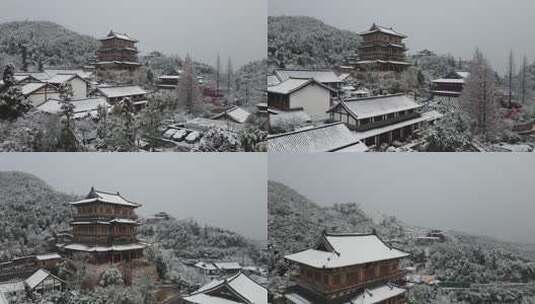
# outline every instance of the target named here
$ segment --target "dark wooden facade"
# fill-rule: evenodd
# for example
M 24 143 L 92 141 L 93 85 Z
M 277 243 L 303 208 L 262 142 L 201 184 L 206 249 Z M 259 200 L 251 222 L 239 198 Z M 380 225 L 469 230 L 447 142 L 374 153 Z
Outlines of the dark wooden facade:
M 96 53 L 97 59 L 96 67 L 100 70 L 108 69 L 117 70 L 134 70 L 140 67 L 142 65 L 138 63 L 138 50 L 136 46 L 137 41 L 128 37 L 126 34 L 118 34 L 112 31 L 106 37 L 101 39 L 100 38 L 101 46 Z
M 360 68 L 365 69 L 374 69 L 388 71 L 403 71 L 408 65 L 406 55 L 407 48 L 403 41 L 407 37 L 404 35 L 396 32 L 391 28 L 386 28 L 378 26 L 374 24 L 370 29 L 370 30 L 360 34 L 363 41 L 359 47 L 359 60 L 357 63 Z
M 73 203 L 74 209 L 73 220 L 71 224 L 73 236 L 72 243 L 78 247 L 67 246 L 67 253 L 71 254 L 78 251 L 82 252 L 87 251 L 91 256 L 91 261 L 95 263 L 112 263 L 126 261 L 143 257 L 143 246 L 140 246 L 136 236 L 138 222 L 138 218 L 134 210 L 140 206 L 135 204 L 128 205 L 117 203 L 104 199 L 100 199 L 99 193 L 106 193 L 104 194 L 123 198 L 118 194 L 112 194 L 92 189 L 85 201 Z M 84 251 L 85 247 L 90 248 Z

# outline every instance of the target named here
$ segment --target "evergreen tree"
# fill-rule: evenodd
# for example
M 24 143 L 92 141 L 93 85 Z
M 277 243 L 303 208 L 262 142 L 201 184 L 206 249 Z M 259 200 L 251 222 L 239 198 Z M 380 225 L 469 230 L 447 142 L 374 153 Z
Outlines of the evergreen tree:
M 28 112 L 31 108 L 31 104 L 22 93 L 20 89 L 16 84 L 14 76 L 14 71 L 15 69 L 13 65 L 7 65 L 4 70 L 2 79 L 4 84 L 0 89 L 0 119 L 10 120 L 14 120 Z
M 134 113 L 134 108 L 133 104 L 129 98 L 126 98 L 113 108 L 114 115 L 112 121 L 109 137 L 108 144 L 113 150 L 120 151 L 137 151 L 136 142 L 136 125 Z
M 61 132 L 59 140 L 59 148 L 64 151 L 72 152 L 76 152 L 78 149 L 78 141 L 76 137 L 75 129 L 74 116 L 74 105 L 72 102 L 72 98 L 74 94 L 73 89 L 70 83 L 66 83 L 61 85 L 60 90 L 60 109 L 61 121 L 62 125 Z
M 162 124 L 163 119 L 165 118 L 167 109 L 167 105 L 160 99 L 154 97 L 148 104 L 139 114 L 139 127 L 142 134 L 144 138 L 150 142 L 152 147 L 155 147 L 159 143 L 160 131 L 159 129 Z

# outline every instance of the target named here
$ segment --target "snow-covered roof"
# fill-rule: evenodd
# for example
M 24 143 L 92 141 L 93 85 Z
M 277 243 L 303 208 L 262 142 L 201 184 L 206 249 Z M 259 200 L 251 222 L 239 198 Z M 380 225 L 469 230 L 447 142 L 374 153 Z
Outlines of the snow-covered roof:
M 267 78 L 267 86 L 272 86 L 276 85 L 280 83 L 280 80 L 274 75 L 268 75 Z
M 285 256 L 286 259 L 297 263 L 320 269 L 328 268 L 329 269 L 389 260 L 405 258 L 409 256 L 409 254 L 385 244 L 377 235 L 371 234 L 327 234 L 323 234 L 322 243 L 329 251 L 314 249 L 310 249 L 297 253 Z
M 97 90 L 103 95 L 108 98 L 124 97 L 136 95 L 143 95 L 148 93 L 140 87 L 138 86 L 111 86 L 109 87 L 99 87 Z
M 204 294 L 200 293 L 202 294 L 199 294 L 188 296 L 183 299 L 187 301 L 186 303 L 205 304 L 240 304 L 243 302 L 238 302 L 227 299 L 220 297 L 212 296 Z
M 465 79 L 469 77 L 470 76 L 470 72 L 458 71 L 455 72 L 455 73 L 460 76 L 460 77 Z
M 242 268 L 240 264 L 236 262 L 218 262 L 214 263 L 217 268 L 224 270 L 237 270 Z
M 103 40 L 116 39 L 125 40 L 133 42 L 137 42 L 137 40 L 130 38 L 127 34 L 123 33 L 117 33 L 112 30 L 106 37 L 100 39 L 98 39 L 102 41 Z
M 55 84 L 62 84 L 71 80 L 75 78 L 77 78 L 83 81 L 87 82 L 88 81 L 81 77 L 76 74 L 56 74 L 55 76 L 47 80 L 48 83 Z
M 366 289 L 359 295 L 347 303 L 371 304 L 382 303 L 387 300 L 403 294 L 407 291 L 405 289 L 394 286 L 387 285 L 383 285 L 372 289 Z
M 18 72 L 14 74 L 15 77 L 26 76 L 30 76 L 41 81 L 46 80 L 50 78 L 50 76 L 48 73 L 44 72 Z
M 201 269 L 208 270 L 218 270 L 218 269 L 214 263 L 210 262 L 197 262 L 194 266 Z
M 176 75 L 162 75 L 158 77 L 159 79 L 164 80 L 177 80 L 182 76 Z
M 319 82 L 324 84 L 329 83 L 336 83 L 343 82 L 339 78 L 333 71 L 329 70 L 276 70 L 275 75 L 281 83 L 291 78 L 300 79 L 314 79 Z
M 340 106 L 346 109 L 351 115 L 357 119 L 364 119 L 384 115 L 410 110 L 414 110 L 423 107 L 417 103 L 410 97 L 404 94 L 395 94 L 393 95 L 387 95 L 368 97 L 353 99 L 348 99 L 341 102 L 332 107 L 329 112 Z
M 36 254 L 36 259 L 40 261 L 50 260 L 55 259 L 61 259 L 61 256 L 59 254 L 55 253 L 49 253 L 51 254 L 37 255 Z
M 433 80 L 433 83 L 448 83 L 459 84 L 463 84 L 465 83 L 465 79 L 464 78 L 458 79 L 453 79 L 444 78 L 440 79 L 437 79 Z
M 291 124 L 293 125 L 299 126 L 311 121 L 311 118 L 304 110 L 300 109 L 301 110 L 283 111 L 276 110 L 275 113 L 270 115 L 270 124 L 271 128 L 275 128 Z
M 137 243 L 121 245 L 105 246 L 88 246 L 84 244 L 72 243 L 67 245 L 61 246 L 62 248 L 70 250 L 88 252 L 99 252 L 120 251 L 124 251 L 140 249 L 145 249 L 146 245 L 141 243 Z
M 101 106 L 109 108 L 110 106 L 107 102 L 105 98 L 99 97 L 94 98 L 89 98 L 70 101 L 74 106 L 74 113 L 76 114 L 81 113 L 85 113 L 95 111 L 97 111 L 99 106 Z M 49 113 L 56 114 L 61 112 L 61 101 L 57 99 L 49 99 L 37 107 L 38 110 Z
M 407 36 L 403 34 L 396 31 L 391 27 L 390 28 L 373 24 L 371 28 L 367 31 L 362 32 L 358 35 L 366 35 L 379 32 L 403 38 L 407 38 Z
M 245 123 L 251 114 L 247 111 L 239 107 L 236 106 L 224 112 L 218 114 L 212 117 L 212 119 L 217 119 L 225 117 L 225 116 L 228 117 L 235 122 L 241 124 Z
M 25 289 L 24 282 L 20 281 L 15 281 L 17 282 L 10 282 L 0 283 L 0 294 L 5 293 L 17 292 L 24 291 Z
M 57 89 L 53 86 L 52 86 L 47 83 L 27 83 L 22 86 L 21 89 L 23 95 L 29 95 L 38 90 L 46 86 L 50 86 L 48 87 L 54 90 L 52 91 L 57 91 Z
M 270 136 L 268 138 L 268 152 L 287 152 L 294 153 L 317 152 L 333 152 L 357 144 L 361 144 L 356 134 L 352 132 L 342 123 L 333 123 L 314 128 Z
M 243 300 L 243 302 L 253 304 L 267 304 L 267 298 L 268 294 L 266 289 L 251 279 L 246 275 L 242 273 L 238 273 L 230 277 L 222 280 L 215 280 L 205 285 L 189 296 L 183 298 L 187 301 L 194 303 L 204 304 L 221 303 L 221 304 L 234 303 L 233 301 L 229 302 L 216 302 L 224 298 L 217 296 L 217 291 L 222 290 L 227 290 L 232 293 L 236 297 Z
M 135 220 L 122 218 L 116 218 L 110 221 L 110 223 L 129 224 L 135 224 L 139 223 Z
M 306 79 L 298 78 L 291 78 L 282 82 L 277 85 L 272 86 L 268 86 L 267 91 L 270 93 L 282 94 L 287 95 L 295 92 L 311 84 L 316 84 L 323 88 L 327 90 L 331 90 L 330 88 L 315 80 L 311 78 Z
M 32 290 L 34 288 L 50 276 L 52 275 L 47 271 L 43 269 L 39 269 L 24 281 Z
M 79 201 L 75 202 L 71 202 L 70 204 L 75 205 L 97 202 L 99 202 L 134 207 L 140 207 L 141 204 L 128 200 L 121 196 L 118 192 L 116 193 L 105 192 L 92 188 L 89 193 L 84 200 Z
M 93 72 L 87 71 L 85 71 L 81 69 L 45 69 L 44 72 L 51 78 L 55 77 L 56 75 L 61 74 L 68 75 L 66 74 L 74 75 L 72 74 L 79 76 L 80 78 L 87 79 L 91 78 L 93 76 Z

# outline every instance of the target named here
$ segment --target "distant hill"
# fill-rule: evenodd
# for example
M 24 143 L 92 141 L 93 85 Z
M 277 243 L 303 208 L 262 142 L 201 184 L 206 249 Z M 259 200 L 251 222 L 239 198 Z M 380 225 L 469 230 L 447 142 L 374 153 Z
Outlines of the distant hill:
M 40 61 L 44 66 L 57 67 L 75 67 L 83 65 L 94 55 L 99 45 L 98 41 L 94 38 L 86 35 L 82 35 L 67 29 L 60 25 L 51 22 L 41 21 L 19 21 L 15 22 L 0 23 L 0 64 L 13 63 L 20 67 L 22 66 L 23 50 L 26 49 L 27 59 L 30 68 L 37 68 Z
M 347 56 L 354 55 L 360 43 L 360 37 L 354 32 L 339 29 L 328 25 L 317 19 L 311 17 L 295 16 L 268 17 L 268 61 L 270 69 L 277 68 L 328 68 L 342 63 Z
M 452 293 L 446 289 L 442 290 L 422 285 L 414 287 L 410 294 L 410 303 L 532 303 L 535 298 L 535 252 L 532 247 L 501 241 L 486 237 L 473 236 L 463 233 L 448 231 L 448 242 L 429 245 L 417 245 L 414 237 L 424 233 L 430 229 L 411 226 L 389 216 L 379 216 L 372 218 L 355 204 L 337 204 L 331 207 L 321 207 L 294 190 L 282 184 L 270 181 L 268 185 L 268 217 L 269 245 L 272 250 L 271 263 L 271 286 L 274 291 L 288 284 L 289 265 L 283 259 L 284 255 L 297 252 L 314 246 L 323 230 L 338 232 L 370 232 L 375 230 L 382 239 L 395 246 L 411 253 L 410 264 L 421 266 L 420 274 L 436 275 L 439 280 L 443 281 L 467 284 L 473 284 L 471 289 L 460 289 Z M 441 297 L 449 300 L 444 302 L 434 302 Z
M 71 215 L 68 203 L 77 197 L 57 192 L 39 178 L 29 174 L 18 172 L 0 172 L 0 218 L 0 261 L 13 255 L 18 256 L 46 250 L 47 241 L 55 230 L 67 228 Z

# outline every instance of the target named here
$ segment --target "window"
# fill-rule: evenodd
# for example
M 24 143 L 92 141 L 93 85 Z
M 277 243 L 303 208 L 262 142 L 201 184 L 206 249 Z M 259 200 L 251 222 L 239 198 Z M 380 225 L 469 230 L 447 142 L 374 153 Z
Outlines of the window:
M 338 275 L 335 275 L 333 279 L 333 284 L 335 285 L 339 285 L 341 282 L 341 277 L 338 273 Z

